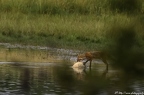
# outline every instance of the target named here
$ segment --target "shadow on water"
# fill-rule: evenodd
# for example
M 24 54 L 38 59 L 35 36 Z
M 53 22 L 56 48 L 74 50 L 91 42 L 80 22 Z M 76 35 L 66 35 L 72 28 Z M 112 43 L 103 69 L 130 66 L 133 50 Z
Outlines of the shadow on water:
M 26 69 L 23 69 L 23 73 L 20 75 L 21 85 L 21 89 L 25 92 L 30 92 L 31 83 L 30 82 L 31 78 L 30 74 L 31 74 L 30 70 L 28 68 L 24 68 Z

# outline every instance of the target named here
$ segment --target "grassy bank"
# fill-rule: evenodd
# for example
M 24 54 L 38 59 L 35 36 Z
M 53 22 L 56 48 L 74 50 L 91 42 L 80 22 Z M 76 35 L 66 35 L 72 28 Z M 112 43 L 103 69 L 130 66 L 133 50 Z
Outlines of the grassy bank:
M 142 47 L 143 43 L 143 38 L 144 34 L 143 33 L 144 17 L 142 13 L 143 7 L 139 8 L 135 7 L 134 11 L 130 11 L 133 9 L 129 8 L 130 12 L 129 10 L 127 14 L 124 9 L 119 9 L 119 11 L 112 12 L 115 10 L 111 10 L 112 6 L 109 6 L 109 4 L 108 0 L 104 0 L 104 3 L 100 0 L 84 0 L 86 1 L 80 0 L 64 0 L 60 1 L 54 0 L 18 0 L 20 1 L 14 0 L 1 0 L 0 7 L 0 42 L 4 42 L 17 43 L 26 44 L 41 45 L 53 47 L 65 48 L 88 49 L 94 49 L 92 50 L 104 48 L 110 41 L 107 35 L 108 33 L 110 38 L 112 38 L 117 31 L 113 31 L 113 27 L 115 27 L 115 25 L 122 27 L 132 26 L 136 27 L 134 29 L 137 33 L 137 37 L 138 37 Z M 133 12 L 133 15 L 132 13 L 128 13 Z
M 40 15 L 32 16 L 34 15 L 16 14 L 12 15 L 9 13 L 6 14 L 1 14 L 1 25 L 0 23 L 1 30 L 0 28 L 1 34 L 0 33 L 1 39 L 1 41 L 8 42 L 6 41 L 14 42 L 16 41 L 24 43 L 29 43 L 29 44 L 33 43 L 37 44 L 55 46 L 53 47 L 63 45 L 61 46 L 72 45 L 80 46 L 84 41 L 84 44 L 88 42 L 95 43 L 100 43 L 100 38 L 101 40 L 100 34 L 101 36 L 101 31 L 103 30 L 104 22 L 98 20 L 101 18 L 95 18 L 95 16 L 93 15 L 86 16 L 84 15 L 78 15 L 60 16 L 58 15 L 54 16 L 44 15 Z

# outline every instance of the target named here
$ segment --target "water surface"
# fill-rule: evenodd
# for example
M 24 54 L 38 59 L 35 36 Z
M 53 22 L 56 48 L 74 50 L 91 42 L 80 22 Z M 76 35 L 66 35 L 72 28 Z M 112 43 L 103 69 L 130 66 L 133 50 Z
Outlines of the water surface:
M 134 77 L 130 76 L 127 76 L 123 75 L 121 71 L 117 70 L 114 69 L 110 67 L 108 71 L 106 70 L 105 69 L 105 65 L 101 64 L 93 64 L 93 66 L 90 70 L 88 67 L 85 69 L 80 69 L 76 68 L 76 69 L 71 68 L 72 64 L 68 62 L 54 63 L 29 63 L 23 62 L 25 63 L 5 62 L 1 62 L 0 65 L 0 91 L 0 95 L 91 95 L 93 92 L 93 95 L 111 95 L 115 93 L 122 92 L 124 93 L 129 92 L 144 92 L 144 80 L 141 78 Z
M 88 66 L 86 69 L 81 68 L 72 68 L 72 66 L 76 60 L 76 56 L 79 52 L 79 51 L 59 49 L 46 47 L 34 46 L 25 46 L 19 45 L 3 44 L 1 43 L 0 45 L 3 45 L 0 49 L 0 95 L 113 95 L 113 94 L 117 95 L 122 94 L 120 95 L 131 94 L 135 94 L 143 95 L 144 93 L 144 83 L 143 74 L 141 74 L 141 76 L 134 75 L 129 73 L 129 74 L 121 70 L 111 67 L 111 64 L 109 64 L 109 69 L 107 70 L 105 65 L 99 60 L 93 61 L 91 70 Z M 86 64 L 89 65 L 89 63 Z

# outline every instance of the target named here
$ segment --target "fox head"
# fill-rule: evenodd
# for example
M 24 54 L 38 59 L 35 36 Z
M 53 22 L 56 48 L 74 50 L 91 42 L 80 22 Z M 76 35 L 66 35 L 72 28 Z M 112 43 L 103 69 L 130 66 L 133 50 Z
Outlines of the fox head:
M 80 61 L 85 59 L 86 58 L 84 54 L 79 54 L 77 57 L 77 62 L 81 62 Z

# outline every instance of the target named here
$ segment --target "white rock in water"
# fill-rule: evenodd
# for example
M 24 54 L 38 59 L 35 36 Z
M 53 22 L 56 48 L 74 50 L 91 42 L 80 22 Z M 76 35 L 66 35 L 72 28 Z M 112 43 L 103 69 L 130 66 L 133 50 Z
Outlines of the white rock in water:
M 85 68 L 74 68 L 73 66 L 73 69 L 76 73 L 81 74 L 83 73 L 84 69 Z
M 85 65 L 84 67 L 83 62 L 75 62 L 77 63 L 73 63 L 75 64 L 71 67 L 76 68 L 85 68 Z

